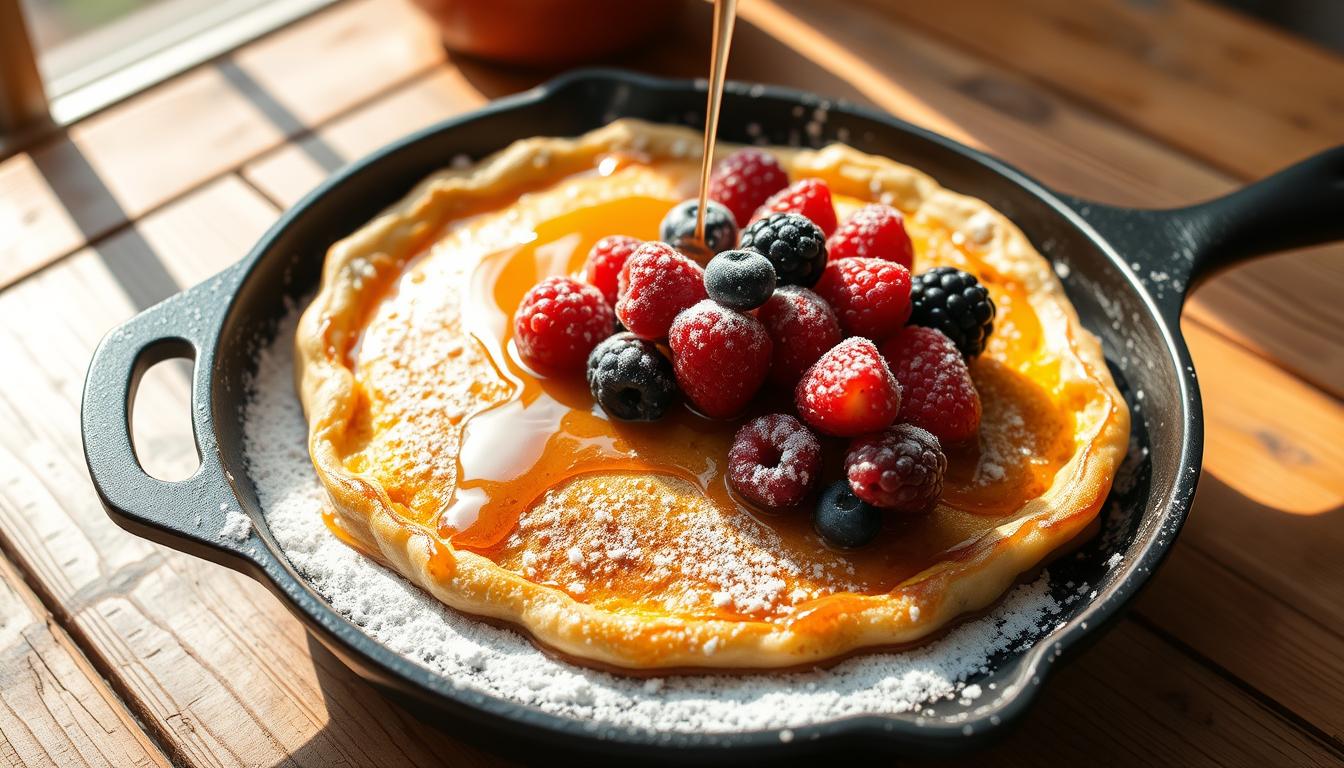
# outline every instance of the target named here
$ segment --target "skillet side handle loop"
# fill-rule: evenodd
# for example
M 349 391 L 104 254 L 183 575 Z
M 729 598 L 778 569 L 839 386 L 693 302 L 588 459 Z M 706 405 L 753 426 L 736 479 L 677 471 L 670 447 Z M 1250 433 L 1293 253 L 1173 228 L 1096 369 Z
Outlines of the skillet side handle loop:
M 218 535 L 228 520 L 227 510 L 238 506 L 219 463 L 209 414 L 210 394 L 203 385 L 212 353 L 210 349 L 223 309 L 222 284 L 228 284 L 231 269 L 197 287 L 155 305 L 109 332 L 98 346 L 87 373 L 81 409 L 81 428 L 86 461 L 95 488 L 108 515 L 121 527 L 164 545 L 236 567 L 252 530 L 250 526 L 237 538 Z M 195 360 L 191 400 L 193 427 L 200 468 L 189 478 L 171 483 L 147 475 L 137 457 L 130 429 L 137 388 L 145 372 L 157 363 L 177 357 Z

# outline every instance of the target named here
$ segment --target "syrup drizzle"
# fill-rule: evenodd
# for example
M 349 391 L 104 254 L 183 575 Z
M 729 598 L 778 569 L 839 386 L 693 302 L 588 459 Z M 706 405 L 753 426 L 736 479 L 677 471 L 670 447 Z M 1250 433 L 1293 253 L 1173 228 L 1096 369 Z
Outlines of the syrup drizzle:
M 727 64 L 735 20 L 736 0 L 715 0 L 710 75 L 708 88 L 703 150 L 700 173 L 696 224 L 694 232 L 695 241 L 705 250 L 705 222 L 709 186 Z

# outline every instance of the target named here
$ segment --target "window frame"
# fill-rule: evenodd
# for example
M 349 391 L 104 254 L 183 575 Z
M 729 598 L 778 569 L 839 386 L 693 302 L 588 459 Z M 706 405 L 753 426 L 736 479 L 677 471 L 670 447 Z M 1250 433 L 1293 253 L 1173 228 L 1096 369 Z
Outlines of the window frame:
M 42 136 L 81 120 L 141 92 L 339 1 L 335 0 L 228 0 L 214 3 L 206 24 L 197 19 L 169 25 L 138 46 L 128 44 L 118 67 L 95 61 L 45 83 L 42 77 L 37 50 L 28 32 L 21 0 L 0 0 L 0 159 Z M 173 0 L 191 8 L 197 0 Z

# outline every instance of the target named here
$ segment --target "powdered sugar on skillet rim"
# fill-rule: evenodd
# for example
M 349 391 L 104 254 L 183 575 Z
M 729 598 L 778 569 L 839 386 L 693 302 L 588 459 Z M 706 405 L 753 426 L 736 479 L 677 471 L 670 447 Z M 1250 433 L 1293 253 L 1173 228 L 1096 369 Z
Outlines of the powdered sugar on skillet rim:
M 267 524 L 293 566 L 337 612 L 391 650 L 445 677 L 450 683 L 598 727 L 619 726 L 652 731 L 721 732 L 802 727 L 851 715 L 919 712 L 933 701 L 954 700 L 967 707 L 986 705 L 987 692 L 965 680 L 986 671 L 996 653 L 1022 646 L 1057 624 L 1061 606 L 1050 594 L 1046 575 L 1013 590 L 990 615 L 966 623 L 930 644 L 906 652 L 863 655 L 822 671 L 678 676 L 650 679 L 625 677 L 578 667 L 542 654 L 523 635 L 456 613 L 399 576 L 338 541 L 321 520 L 325 494 L 315 476 L 306 447 L 306 422 L 294 390 L 292 341 L 300 312 L 296 308 L 281 322 L 273 344 L 261 350 L 244 417 L 246 454 Z

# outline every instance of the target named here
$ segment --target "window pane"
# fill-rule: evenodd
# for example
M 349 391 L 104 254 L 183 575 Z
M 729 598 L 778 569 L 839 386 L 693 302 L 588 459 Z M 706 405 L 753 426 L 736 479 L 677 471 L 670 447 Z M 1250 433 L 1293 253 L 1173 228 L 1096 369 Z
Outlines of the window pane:
M 235 47 L 335 0 L 19 0 L 31 32 L 53 119 L 59 124 L 69 123 Z
M 78 0 L 23 0 L 38 50 L 39 65 L 51 96 L 56 97 L 183 43 L 221 23 L 266 5 L 266 0 Z

